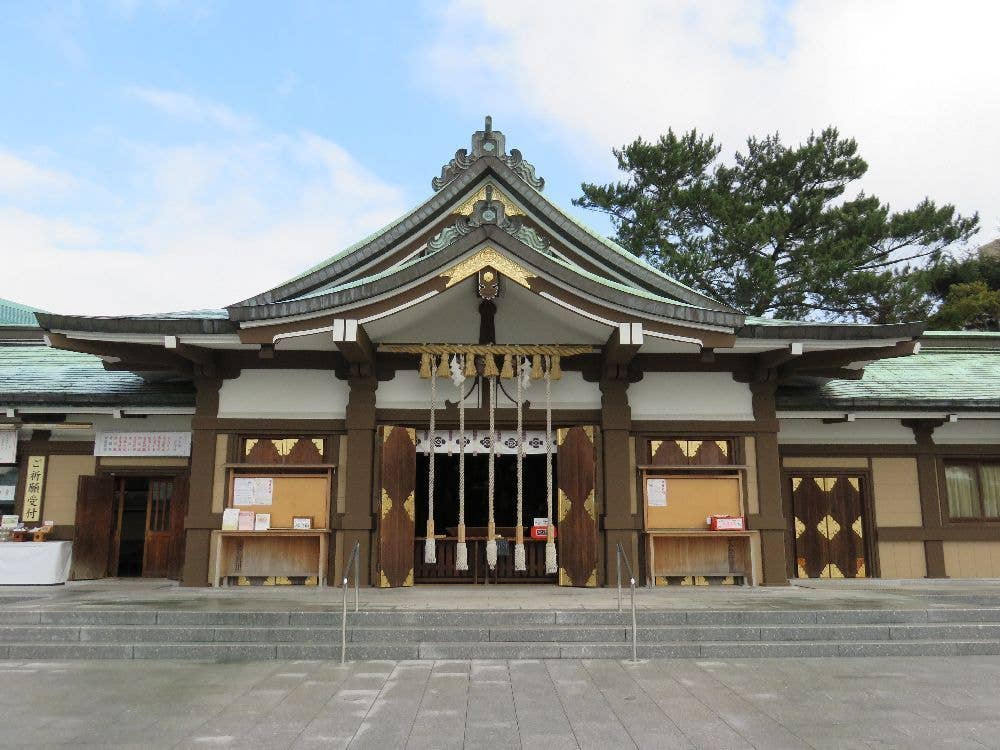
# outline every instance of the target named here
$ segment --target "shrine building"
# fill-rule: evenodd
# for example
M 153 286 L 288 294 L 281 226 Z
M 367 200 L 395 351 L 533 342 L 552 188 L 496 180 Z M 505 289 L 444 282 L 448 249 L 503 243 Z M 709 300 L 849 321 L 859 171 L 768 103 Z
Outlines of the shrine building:
M 223 309 L 117 317 L 52 314 L 0 303 L 0 510 L 31 525 L 52 521 L 52 538 L 73 541 L 73 579 L 140 576 L 178 579 L 185 585 L 321 584 L 337 580 L 356 545 L 363 585 L 392 587 L 439 583 L 529 583 L 585 587 L 613 585 L 620 550 L 646 585 L 781 585 L 796 577 L 1000 577 L 1000 334 L 925 332 L 923 324 L 861 325 L 750 317 L 667 276 L 584 225 L 545 198 L 543 178 L 488 120 L 440 171 L 429 199 L 389 225 L 297 276 Z

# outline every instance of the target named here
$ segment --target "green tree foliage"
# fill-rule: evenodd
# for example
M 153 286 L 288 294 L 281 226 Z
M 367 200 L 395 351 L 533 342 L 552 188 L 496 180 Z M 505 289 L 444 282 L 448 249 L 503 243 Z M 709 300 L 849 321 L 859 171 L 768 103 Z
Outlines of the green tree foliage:
M 670 130 L 654 143 L 639 139 L 613 152 L 625 180 L 603 185 L 584 183 L 576 205 L 603 211 L 612 219 L 618 243 L 675 278 L 746 313 L 787 318 L 815 318 L 886 322 L 925 319 L 933 304 L 921 275 L 913 272 L 935 262 L 946 247 L 969 238 L 978 229 L 978 215 L 961 217 L 952 205 L 938 206 L 927 198 L 909 211 L 894 212 L 876 197 L 859 192 L 852 198 L 844 195 L 850 185 L 864 176 L 868 168 L 853 139 L 842 139 L 836 129 L 830 127 L 795 147 L 784 146 L 777 135 L 748 140 L 745 152 L 737 153 L 731 163 L 723 162 L 714 139 L 692 131 L 679 136 Z
M 925 272 L 926 283 L 932 294 L 941 300 L 942 304 L 928 322 L 930 327 L 947 330 L 970 330 L 993 331 L 1000 330 L 1000 257 L 990 254 L 978 253 L 961 259 L 947 258 Z

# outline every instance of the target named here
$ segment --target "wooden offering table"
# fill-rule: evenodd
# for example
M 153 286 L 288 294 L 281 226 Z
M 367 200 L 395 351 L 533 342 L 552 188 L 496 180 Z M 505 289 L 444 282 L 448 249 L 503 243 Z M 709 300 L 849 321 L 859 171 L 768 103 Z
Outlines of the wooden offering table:
M 216 530 L 212 532 L 212 586 L 226 586 L 229 577 L 316 577 L 320 586 L 326 586 L 326 574 L 328 566 L 329 530 L 325 529 L 297 530 L 289 529 L 274 529 L 266 531 L 230 530 Z
M 722 531 L 675 529 L 652 529 L 647 531 L 647 585 L 654 585 L 657 577 L 720 577 L 741 576 L 747 584 L 757 586 L 760 579 L 760 543 L 759 532 L 750 530 L 734 531 Z

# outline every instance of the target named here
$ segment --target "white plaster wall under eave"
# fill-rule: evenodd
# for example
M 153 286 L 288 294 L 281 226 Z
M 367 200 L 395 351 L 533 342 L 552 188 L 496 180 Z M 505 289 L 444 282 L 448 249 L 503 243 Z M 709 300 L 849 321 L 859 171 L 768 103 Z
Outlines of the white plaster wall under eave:
M 628 394 L 633 420 L 713 420 L 744 421 L 753 420 L 752 397 L 748 384 L 735 382 L 729 372 L 673 373 L 661 373 L 647 372 L 640 381 L 630 384 Z
M 418 372 L 411 370 L 399 370 L 391 381 L 380 382 L 376 391 L 376 406 L 381 409 L 429 409 L 430 381 L 420 378 Z M 579 372 L 564 371 L 560 380 L 553 381 L 551 389 L 553 409 L 599 409 L 602 402 L 598 384 L 586 382 Z M 544 409 L 545 401 L 544 381 L 532 381 L 524 396 L 532 409 Z M 451 380 L 439 379 L 437 385 L 438 402 L 442 409 L 445 400 L 456 401 L 458 390 Z M 513 407 L 513 402 L 506 399 L 501 392 L 498 402 L 499 408 Z M 479 401 L 474 393 L 466 403 L 466 408 L 473 408 Z M 513 394 L 515 386 L 513 380 L 503 380 L 504 387 Z M 471 385 L 468 380 L 464 386 L 466 392 Z
M 223 381 L 219 396 L 219 418 L 226 418 L 344 419 L 349 390 L 348 382 L 337 379 L 331 370 L 252 369 L 243 371 L 238 378 Z
M 857 419 L 853 422 L 841 422 L 825 425 L 821 419 L 805 419 L 781 418 L 778 438 L 779 444 L 880 444 L 911 445 L 915 443 L 913 431 L 901 425 L 899 419 Z
M 934 430 L 932 437 L 936 444 L 1000 444 L 1000 420 L 977 420 L 960 418 L 958 422 L 954 423 L 947 422 L 941 425 Z

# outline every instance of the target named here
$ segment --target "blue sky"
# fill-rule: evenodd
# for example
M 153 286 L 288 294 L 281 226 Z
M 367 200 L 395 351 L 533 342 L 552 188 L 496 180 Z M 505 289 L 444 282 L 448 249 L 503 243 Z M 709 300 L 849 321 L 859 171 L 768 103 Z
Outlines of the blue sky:
M 0 295 L 57 311 L 104 314 L 218 306 L 249 296 L 311 265 L 429 196 L 432 178 L 488 113 L 547 181 L 546 194 L 566 207 L 583 181 L 613 178 L 610 147 L 642 135 L 692 127 L 715 133 L 733 149 L 748 135 L 779 130 L 791 140 L 833 122 L 858 139 L 873 168 L 865 187 L 901 207 L 926 195 L 983 213 L 989 240 L 1000 223 L 1000 199 L 985 163 L 997 163 L 996 125 L 1000 110 L 986 57 L 996 13 L 980 2 L 946 15 L 929 3 L 840 3 L 750 2 L 512 2 L 494 7 L 472 2 L 211 2 L 207 0 L 94 0 L 90 2 L 13 2 L 0 2 L 0 251 L 8 271 Z M 576 212 L 602 231 L 611 231 L 600 215 Z

